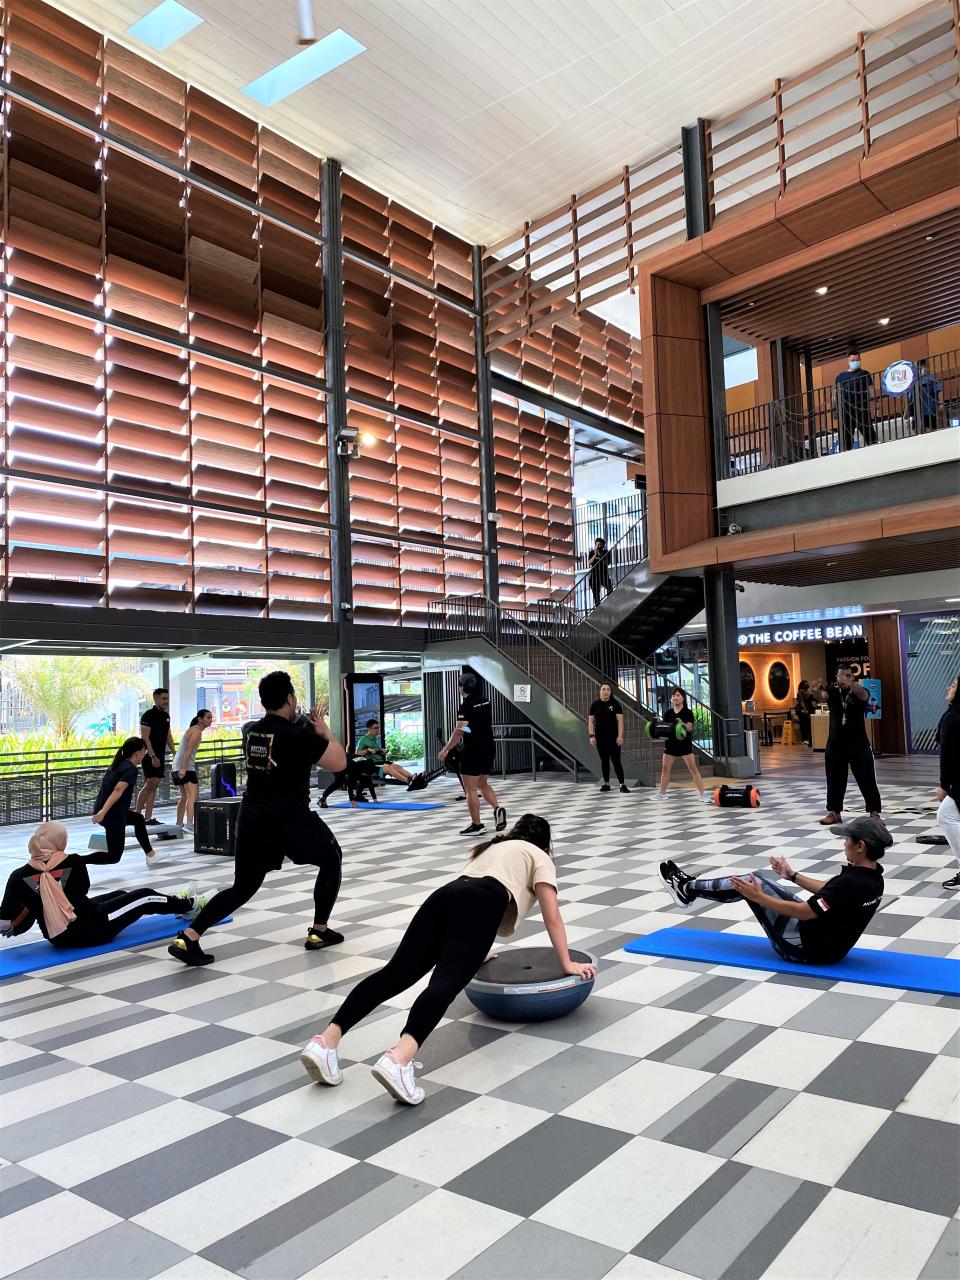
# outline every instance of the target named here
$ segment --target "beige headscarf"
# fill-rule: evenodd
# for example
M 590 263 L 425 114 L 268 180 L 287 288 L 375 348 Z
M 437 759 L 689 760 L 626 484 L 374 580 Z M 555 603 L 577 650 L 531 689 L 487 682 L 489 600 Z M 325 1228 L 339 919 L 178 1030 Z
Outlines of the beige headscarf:
M 38 826 L 28 844 L 30 857 L 28 865 L 40 872 L 39 887 L 42 908 L 48 936 L 52 939 L 66 930 L 67 926 L 76 919 L 76 914 L 65 894 L 58 877 L 51 874 L 66 859 L 67 828 L 60 822 L 46 822 Z

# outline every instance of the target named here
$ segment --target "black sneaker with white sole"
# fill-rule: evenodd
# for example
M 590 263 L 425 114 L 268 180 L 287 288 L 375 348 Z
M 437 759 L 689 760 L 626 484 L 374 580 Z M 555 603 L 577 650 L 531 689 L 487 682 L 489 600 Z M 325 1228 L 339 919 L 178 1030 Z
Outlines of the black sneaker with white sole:
M 942 883 L 942 887 L 948 889 L 960 889 L 960 873 L 959 873 L 951 878 L 943 882 Z
M 496 832 L 501 832 L 505 830 L 507 825 L 507 814 L 504 806 L 497 806 L 494 811 L 495 825 Z
M 462 835 L 477 835 L 482 833 L 486 830 L 482 823 L 474 823 L 459 832 Z
M 319 950 L 329 946 L 336 945 L 344 941 L 344 935 L 328 926 L 325 930 L 320 930 L 312 927 L 308 930 L 304 946 L 307 951 Z
M 684 873 L 673 861 L 665 861 L 660 864 L 660 878 L 665 888 L 679 908 L 684 910 L 692 904 L 693 900 L 685 891 L 685 885 L 693 878 Z

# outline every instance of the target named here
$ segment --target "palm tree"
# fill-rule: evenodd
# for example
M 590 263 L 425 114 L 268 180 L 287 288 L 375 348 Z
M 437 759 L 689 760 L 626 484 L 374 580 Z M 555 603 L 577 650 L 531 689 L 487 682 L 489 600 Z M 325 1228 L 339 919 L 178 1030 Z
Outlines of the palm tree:
M 48 657 L 13 657 L 4 660 L 4 666 L 17 685 L 23 698 L 35 712 L 43 716 L 52 735 L 58 741 L 66 740 L 78 719 L 104 703 L 111 697 L 124 690 L 144 696 L 149 692 L 149 685 L 134 659 L 73 656 L 52 656 Z

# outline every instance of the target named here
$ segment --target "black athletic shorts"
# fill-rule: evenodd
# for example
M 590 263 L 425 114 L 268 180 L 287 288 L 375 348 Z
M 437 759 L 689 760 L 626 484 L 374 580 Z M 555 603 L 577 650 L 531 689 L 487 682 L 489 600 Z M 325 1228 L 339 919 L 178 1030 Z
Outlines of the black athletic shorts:
M 162 756 L 158 757 L 159 764 L 154 766 L 149 756 L 145 756 L 142 762 L 141 767 L 143 772 L 144 778 L 155 778 L 162 779 L 165 775 L 165 758 Z
M 488 775 L 492 772 L 495 760 L 495 751 L 486 752 L 464 753 L 459 764 L 459 770 L 462 775 L 474 777 Z
M 188 770 L 183 773 L 172 772 L 171 776 L 171 780 L 174 786 L 181 787 L 186 783 L 191 783 L 198 786 L 198 776 L 195 770 Z

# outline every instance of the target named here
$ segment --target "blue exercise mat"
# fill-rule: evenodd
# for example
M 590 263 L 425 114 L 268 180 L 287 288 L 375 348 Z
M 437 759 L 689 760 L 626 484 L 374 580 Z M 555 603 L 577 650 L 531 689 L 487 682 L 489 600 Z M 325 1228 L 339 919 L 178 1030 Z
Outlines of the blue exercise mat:
M 378 802 L 360 801 L 359 806 L 360 810 L 417 811 L 435 810 L 444 807 L 441 803 L 395 802 L 388 801 Z M 340 809 L 351 809 L 349 802 L 339 802 L 326 807 Z
M 762 970 L 798 974 L 833 980 L 949 995 L 960 995 L 960 960 L 887 950 L 853 949 L 842 962 L 831 965 L 798 964 L 782 959 L 772 948 L 767 939 L 719 931 L 672 927 L 659 930 L 628 943 L 624 948 L 627 952 Z
M 104 945 L 73 948 L 56 948 L 45 940 L 0 948 L 0 980 L 95 957 L 100 955 L 170 938 L 189 925 L 189 921 L 180 916 L 158 915 L 143 918 L 131 925 L 112 941 Z M 218 924 L 223 925 L 232 921 L 232 917 L 227 917 Z

